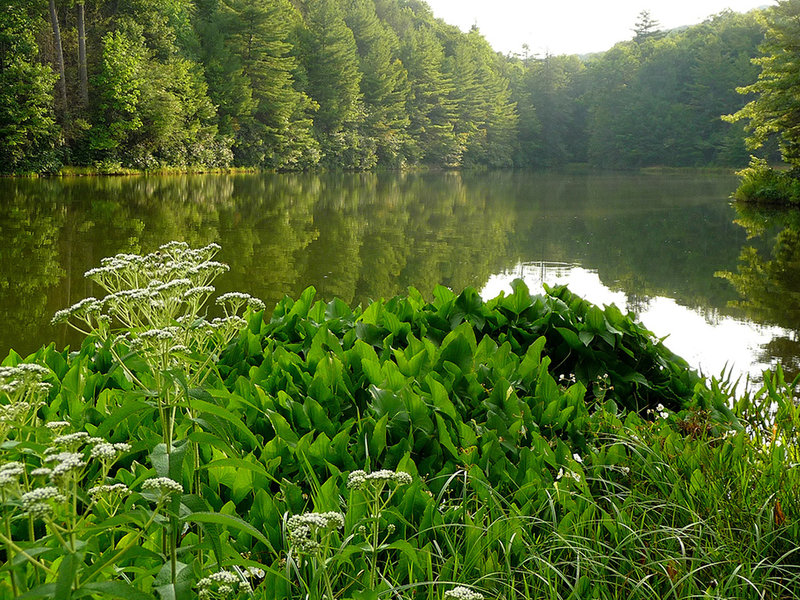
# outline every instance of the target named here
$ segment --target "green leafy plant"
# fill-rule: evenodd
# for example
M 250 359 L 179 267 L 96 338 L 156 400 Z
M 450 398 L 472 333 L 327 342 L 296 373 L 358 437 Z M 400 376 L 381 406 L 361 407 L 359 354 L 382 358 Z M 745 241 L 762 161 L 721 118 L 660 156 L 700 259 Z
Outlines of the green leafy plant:
M 766 374 L 763 387 L 736 397 L 730 383 L 703 380 L 640 325 L 614 307 L 597 308 L 559 287 L 534 296 L 519 282 L 510 294 L 484 302 L 474 290 L 436 289 L 430 302 L 418 292 L 354 309 L 340 301 L 314 302 L 314 289 L 279 303 L 268 319 L 257 302 L 243 294 L 223 295 L 220 321 L 206 320 L 211 280 L 224 269 L 212 260 L 217 247 L 194 250 L 175 242 L 150 255 L 116 256 L 89 273 L 107 290 L 105 298 L 82 301 L 58 316 L 84 328 L 87 340 L 77 352 L 46 347 L 25 359 L 11 352 L 0 368 L 0 552 L 0 597 L 238 598 L 375 600 L 379 598 L 467 599 L 718 597 L 789 598 L 800 582 L 797 554 L 800 476 L 797 436 L 800 414 L 793 399 L 797 382 L 786 382 L 782 370 Z

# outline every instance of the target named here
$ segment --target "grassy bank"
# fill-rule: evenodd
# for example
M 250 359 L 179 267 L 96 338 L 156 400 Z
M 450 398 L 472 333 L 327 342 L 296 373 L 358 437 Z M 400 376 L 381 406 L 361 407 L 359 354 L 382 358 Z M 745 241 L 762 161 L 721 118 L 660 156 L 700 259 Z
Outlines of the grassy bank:
M 88 339 L 78 352 L 46 347 L 24 360 L 12 352 L 0 373 L 0 488 L 2 504 L 0 597 L 443 599 L 448 598 L 793 598 L 800 583 L 800 471 L 797 440 L 800 412 L 780 371 L 766 375 L 763 387 L 736 399 L 727 385 L 703 380 L 640 325 L 613 307 L 599 309 L 560 287 L 534 295 L 519 281 L 510 294 L 485 302 L 470 288 L 457 294 L 439 286 L 429 302 L 418 292 L 355 309 L 340 301 L 316 302 L 314 289 L 279 303 L 271 313 L 244 293 L 217 297 L 226 317 L 207 322 L 204 307 L 215 297 L 212 282 L 226 267 L 214 261 L 215 245 L 196 250 L 172 242 L 151 256 L 119 255 L 87 273 L 108 295 L 83 301 L 55 316 L 85 330 Z

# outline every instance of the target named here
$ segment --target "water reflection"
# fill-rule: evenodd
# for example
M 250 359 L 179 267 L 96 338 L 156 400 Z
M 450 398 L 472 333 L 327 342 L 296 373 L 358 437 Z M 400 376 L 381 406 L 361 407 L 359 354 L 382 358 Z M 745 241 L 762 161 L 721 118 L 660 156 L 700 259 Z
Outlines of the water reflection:
M 314 285 L 323 298 L 339 297 L 352 304 L 402 293 L 411 285 L 428 294 L 439 283 L 458 289 L 468 286 L 489 290 L 521 269 L 533 271 L 542 262 L 596 302 L 612 301 L 637 313 L 660 335 L 671 334 L 670 346 L 695 364 L 693 348 L 713 348 L 710 353 L 738 362 L 767 362 L 767 357 L 732 355 L 729 341 L 715 339 L 713 331 L 734 327 L 748 308 L 730 305 L 738 298 L 735 288 L 713 273 L 736 270 L 742 246 L 751 242 L 759 253 L 767 250 L 766 241 L 747 242 L 747 232 L 733 221 L 735 213 L 725 200 L 736 178 L 693 174 L 640 176 L 495 172 L 477 173 L 183 176 L 18 180 L 0 180 L 0 355 L 12 347 L 24 354 L 53 339 L 60 346 L 80 341 L 48 323 L 53 312 L 97 291 L 82 276 L 102 258 L 119 252 L 149 252 L 167 240 L 178 239 L 198 246 L 214 241 L 223 246 L 219 258 L 233 268 L 220 282 L 220 292 L 238 289 L 259 296 L 271 305 L 286 294 L 296 297 L 307 285 Z M 646 320 L 653 311 L 665 312 L 664 301 L 686 312 L 666 318 L 664 330 Z M 695 314 L 703 315 L 709 329 L 680 325 Z M 689 329 L 692 343 L 678 347 L 680 329 Z M 791 328 L 749 311 L 750 320 Z M 778 340 L 784 334 L 763 328 L 764 335 Z M 592 292 L 583 289 L 581 281 L 592 279 Z
M 789 332 L 781 327 L 760 325 L 755 322 L 727 315 L 714 308 L 698 309 L 681 305 L 674 299 L 661 296 L 647 297 L 643 304 L 640 297 L 619 290 L 614 291 L 602 282 L 597 272 L 576 265 L 554 264 L 541 261 L 533 264 L 518 264 L 513 269 L 492 275 L 480 294 L 486 299 L 494 297 L 501 292 L 510 293 L 510 282 L 517 278 L 523 278 L 530 289 L 539 289 L 542 283 L 550 285 L 565 284 L 574 292 L 597 304 L 606 305 L 614 304 L 625 312 L 629 311 L 658 337 L 665 338 L 668 347 L 707 375 L 720 376 L 723 372 L 736 378 L 740 376 L 758 380 L 762 372 L 772 364 L 772 357 L 763 351 L 764 346 L 786 336 Z
M 737 222 L 748 234 L 748 244 L 742 248 L 736 270 L 718 273 L 720 277 L 728 280 L 739 294 L 739 299 L 733 302 L 750 320 L 779 326 L 781 331 L 766 341 L 758 355 L 762 361 L 780 362 L 790 379 L 800 374 L 800 213 L 796 210 L 789 210 L 741 204 L 736 206 Z M 760 250 L 754 244 L 755 240 L 767 243 L 769 250 Z

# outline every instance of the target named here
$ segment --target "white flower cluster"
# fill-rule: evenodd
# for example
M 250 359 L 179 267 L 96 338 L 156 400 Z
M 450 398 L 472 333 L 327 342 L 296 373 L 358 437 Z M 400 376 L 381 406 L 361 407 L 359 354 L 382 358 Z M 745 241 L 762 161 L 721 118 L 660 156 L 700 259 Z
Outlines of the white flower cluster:
M 94 498 L 101 496 L 128 496 L 131 492 L 128 486 L 122 483 L 117 483 L 115 484 L 104 484 L 92 487 L 88 490 L 88 494 Z
M 0 421 L 13 422 L 21 416 L 25 416 L 33 409 L 37 408 L 43 401 L 31 397 L 41 396 L 47 394 L 51 388 L 50 384 L 43 382 L 43 378 L 52 373 L 48 368 L 32 363 L 23 363 L 13 367 L 6 366 L 0 367 L 0 398 L 4 395 L 8 398 L 9 404 L 0 405 Z
M 310 553 L 321 547 L 316 535 L 321 532 L 327 532 L 334 529 L 340 529 L 344 527 L 344 515 L 337 512 L 328 512 L 322 513 L 308 512 L 301 515 L 292 515 L 287 522 L 287 534 L 291 546 L 301 553 Z
M 8 405 L 0 405 L 0 422 L 11 423 L 17 423 L 30 413 L 34 405 L 26 401 L 18 401 Z M 4 386 L 0 386 L 0 392 L 11 391 L 4 389 Z
M 45 424 L 46 428 L 54 431 L 58 431 L 67 427 L 71 425 L 68 421 L 52 421 Z
M 93 447 L 90 453 L 90 457 L 106 461 L 113 461 L 122 453 L 130 451 L 131 445 L 127 443 L 112 443 L 101 441 Z
M 197 582 L 198 592 L 198 596 L 201 600 L 216 597 L 226 598 L 235 594 L 240 590 L 247 592 L 252 592 L 251 587 L 248 581 L 229 571 L 221 570 L 201 579 Z
M 483 600 L 484 598 L 483 594 L 474 591 L 464 586 L 459 586 L 444 592 L 444 597 L 445 599 L 449 598 L 455 600 Z
M 253 310 L 256 311 L 264 310 L 265 304 L 259 299 L 255 298 L 248 294 L 239 292 L 230 292 L 217 297 L 216 304 L 221 306 L 228 305 L 232 307 L 233 312 L 237 312 L 242 306 L 246 305 Z
M 114 343 L 125 343 L 128 351 L 137 352 L 147 360 L 168 357 L 174 367 L 179 367 L 186 356 L 224 347 L 237 332 L 248 325 L 236 312 L 246 306 L 254 310 L 263 310 L 264 303 L 246 294 L 233 293 L 223 295 L 217 302 L 225 306 L 225 317 L 209 322 L 198 315 L 202 306 L 216 290 L 211 284 L 215 277 L 230 269 L 225 264 L 212 260 L 221 247 L 214 243 L 194 250 L 183 241 L 163 244 L 157 251 L 143 256 L 126 253 L 103 259 L 100 267 L 88 271 L 84 274 L 101 286 L 108 294 L 102 299 L 89 298 L 57 313 L 55 321 L 68 321 L 72 318 L 82 319 L 103 339 L 111 335 L 110 326 L 112 319 L 128 331 L 125 336 L 113 335 Z
M 19 476 L 23 474 L 24 470 L 22 463 L 14 461 L 15 462 L 10 462 L 0 465 L 0 488 L 17 485 Z
M 362 489 L 370 484 L 377 485 L 383 485 L 387 483 L 396 483 L 400 485 L 405 485 L 410 484 L 413 480 L 411 474 L 404 472 L 398 472 L 385 469 L 368 473 L 362 470 L 357 470 L 350 473 L 347 482 L 348 489 Z
M 52 324 L 55 325 L 66 321 L 71 318 L 77 318 L 86 322 L 90 322 L 92 318 L 96 319 L 101 314 L 103 307 L 103 302 L 94 297 L 87 297 L 72 305 L 71 307 L 57 311 L 51 321 Z
M 139 333 L 138 337 L 144 340 L 167 341 L 171 341 L 175 340 L 180 332 L 180 328 L 173 326 L 161 328 L 155 328 Z
M 21 506 L 24 514 L 37 518 L 42 518 L 51 515 L 53 511 L 53 507 L 52 502 L 59 503 L 65 503 L 67 498 L 54 487 L 49 486 L 35 489 L 22 495 L 20 499 Z
M 87 464 L 83 459 L 83 454 L 72 452 L 57 452 L 48 454 L 45 458 L 45 462 L 49 463 L 53 462 L 57 463 L 52 469 L 50 476 L 51 480 L 55 482 L 59 480 L 63 477 L 73 472 L 81 469 Z
M 89 434 L 85 432 L 76 432 L 72 433 L 60 435 L 52 439 L 53 444 L 68 447 L 77 447 L 86 443 L 89 439 Z
M 250 577 L 257 579 L 262 579 L 266 576 L 266 572 L 262 568 L 250 566 L 243 569 L 244 574 Z
M 167 477 L 157 477 L 145 480 L 142 484 L 142 490 L 157 491 L 163 495 L 166 495 L 172 493 L 183 493 L 183 486 L 179 483 Z
M 192 287 L 185 291 L 183 295 L 183 298 L 188 301 L 191 301 L 196 299 L 201 300 L 215 292 L 215 287 L 208 285 L 206 286 L 198 286 Z

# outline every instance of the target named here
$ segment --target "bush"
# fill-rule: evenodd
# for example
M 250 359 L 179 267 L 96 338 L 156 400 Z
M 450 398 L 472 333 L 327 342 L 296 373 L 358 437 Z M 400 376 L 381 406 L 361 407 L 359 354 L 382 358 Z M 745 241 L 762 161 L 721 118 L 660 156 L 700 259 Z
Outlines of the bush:
M 776 204 L 783 204 L 796 205 L 800 204 L 800 179 L 795 171 L 780 171 L 770 168 L 765 160 L 751 157 L 750 166 L 737 173 L 741 178 L 741 182 L 734 194 L 735 199 L 743 201 Z

